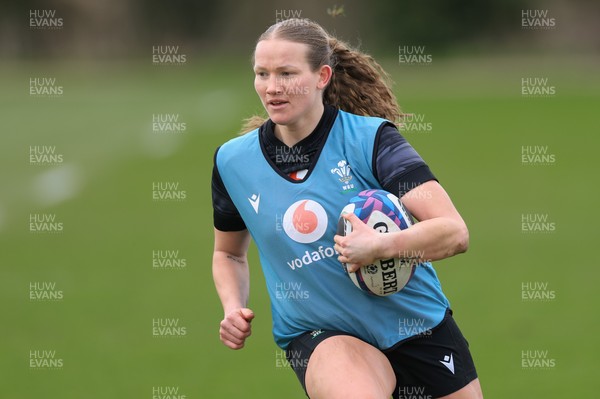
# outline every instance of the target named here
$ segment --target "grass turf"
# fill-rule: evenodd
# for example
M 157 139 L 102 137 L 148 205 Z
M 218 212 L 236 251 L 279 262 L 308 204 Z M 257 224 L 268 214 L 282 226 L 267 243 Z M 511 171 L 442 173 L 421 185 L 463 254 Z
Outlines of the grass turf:
M 142 64 L 39 63 L 5 64 L 2 68 L 0 102 L 2 110 L 0 220 L 0 305 L 3 327 L 0 331 L 2 396 L 15 398 L 150 397 L 155 387 L 175 387 L 188 398 L 219 397 L 305 398 L 292 372 L 282 362 L 270 333 L 270 310 L 255 249 L 251 251 L 252 282 L 251 305 L 257 315 L 246 349 L 236 352 L 227 349 L 217 340 L 221 309 L 211 278 L 212 230 L 210 178 L 214 148 L 236 134 L 241 119 L 262 109 L 252 89 L 252 74 L 246 62 L 222 64 L 211 62 L 179 67 L 159 67 Z M 463 255 L 436 263 L 436 268 L 459 323 L 471 345 L 486 397 L 578 397 L 593 392 L 598 321 L 593 293 L 600 274 L 589 259 L 596 235 L 598 187 L 593 184 L 600 82 L 596 74 L 598 59 L 549 59 L 502 58 L 440 60 L 429 66 L 403 67 L 391 62 L 385 65 L 396 82 L 395 90 L 405 112 L 421 114 L 432 129 L 404 133 L 435 172 L 470 227 L 471 248 Z M 525 98 L 520 93 L 521 77 L 546 76 L 557 91 L 551 98 Z M 56 98 L 35 98 L 28 94 L 30 77 L 56 77 L 65 94 Z M 178 250 L 188 265 L 181 270 L 154 270 L 151 257 L 155 250 Z M 152 114 L 177 114 L 187 125 L 185 133 L 152 133 Z M 178 319 L 188 332 L 181 338 L 152 337 L 152 322 L 154 318 Z M 53 214 L 65 227 L 59 234 L 28 232 L 30 214 Z M 61 165 L 30 165 L 29 146 L 53 146 L 65 158 Z M 65 295 L 59 302 L 29 300 L 29 287 L 33 282 L 53 282 Z M 183 201 L 153 201 L 152 182 L 175 182 L 187 193 Z M 521 161 L 522 146 L 545 146 L 556 159 L 551 165 L 524 165 Z M 31 369 L 30 351 L 55 350 L 63 365 L 59 370 Z M 523 233 L 520 219 L 525 214 L 546 215 L 556 230 L 549 233 Z M 546 283 L 556 297 L 549 301 L 523 301 L 522 285 L 531 282 Z M 555 368 L 522 368 L 522 351 L 547 350 L 546 360 L 554 360 Z M 66 174 L 54 181 L 48 171 L 67 169 Z

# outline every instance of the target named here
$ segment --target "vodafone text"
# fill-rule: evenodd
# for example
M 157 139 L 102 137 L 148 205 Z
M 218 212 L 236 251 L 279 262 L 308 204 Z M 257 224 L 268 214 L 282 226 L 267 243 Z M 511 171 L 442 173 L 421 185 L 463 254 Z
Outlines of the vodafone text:
M 317 250 L 311 252 L 307 250 L 303 255 L 303 256 L 287 261 L 287 265 L 293 270 L 297 268 L 301 268 L 306 265 L 309 265 L 315 262 L 319 261 L 323 259 L 333 257 L 339 253 L 332 247 L 327 247 L 319 246 Z

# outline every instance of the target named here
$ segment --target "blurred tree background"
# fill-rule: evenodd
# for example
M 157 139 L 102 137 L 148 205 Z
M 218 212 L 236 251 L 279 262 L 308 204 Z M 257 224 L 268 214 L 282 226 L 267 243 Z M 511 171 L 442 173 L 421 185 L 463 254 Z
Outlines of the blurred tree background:
M 369 42 L 369 51 L 386 54 L 403 42 L 424 45 L 440 54 L 451 50 L 473 52 L 530 47 L 532 42 L 552 51 L 560 50 L 600 49 L 600 25 L 594 22 L 600 14 L 600 3 L 586 0 L 428 0 L 416 2 L 389 0 L 370 1 L 350 0 L 343 1 L 287 0 L 240 1 L 236 0 L 205 1 L 183 0 L 111 0 L 92 2 L 84 0 L 25 0 L 3 2 L 0 6 L 0 55 L 8 58 L 23 57 L 66 56 L 103 57 L 108 56 L 133 57 L 146 55 L 148 46 L 166 43 L 176 43 L 185 47 L 188 53 L 229 53 L 240 51 L 248 53 L 256 37 L 269 25 L 275 22 L 278 12 L 296 11 L 303 18 L 313 19 L 323 24 L 332 32 L 358 46 L 363 42 Z M 539 32 L 523 32 L 520 28 L 521 9 L 550 9 L 561 16 L 555 35 Z M 28 27 L 29 10 L 52 9 L 66 21 L 64 27 L 50 35 L 39 35 Z

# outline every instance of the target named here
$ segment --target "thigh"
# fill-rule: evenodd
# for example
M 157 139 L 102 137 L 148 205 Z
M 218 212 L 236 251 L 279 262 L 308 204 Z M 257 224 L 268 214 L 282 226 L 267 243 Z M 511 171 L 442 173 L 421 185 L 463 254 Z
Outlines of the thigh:
M 370 399 L 389 399 L 396 384 L 394 372 L 387 357 L 378 349 L 359 339 L 348 335 L 338 335 L 327 338 L 315 348 L 308 363 L 305 380 L 307 393 L 311 399 L 319 399 L 323 398 L 332 399 Z

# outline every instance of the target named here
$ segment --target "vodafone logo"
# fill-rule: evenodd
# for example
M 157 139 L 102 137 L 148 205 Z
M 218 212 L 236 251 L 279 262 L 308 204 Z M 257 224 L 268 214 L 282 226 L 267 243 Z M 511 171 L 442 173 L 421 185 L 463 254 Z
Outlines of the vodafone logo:
M 300 243 L 311 243 L 321 238 L 327 229 L 328 220 L 327 215 L 323 207 L 318 203 L 312 200 L 300 200 L 291 205 L 284 214 L 283 219 L 283 227 L 286 234 L 293 240 Z

